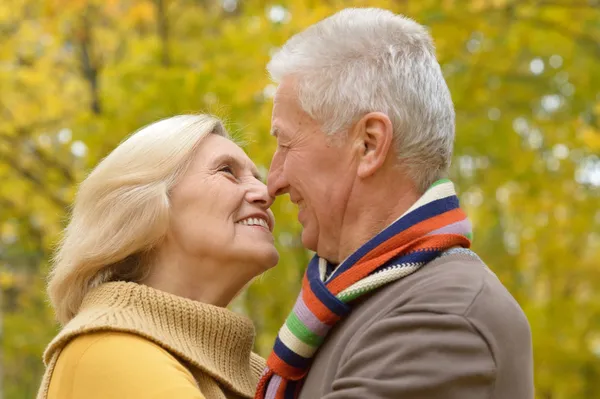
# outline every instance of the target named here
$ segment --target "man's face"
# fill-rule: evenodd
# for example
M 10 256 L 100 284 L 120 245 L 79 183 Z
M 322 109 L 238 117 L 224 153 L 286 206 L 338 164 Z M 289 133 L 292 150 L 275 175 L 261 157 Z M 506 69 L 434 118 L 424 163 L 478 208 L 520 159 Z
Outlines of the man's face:
M 272 117 L 272 133 L 277 139 L 278 145 L 271 164 L 268 177 L 268 192 L 273 196 L 289 193 L 291 199 L 299 208 L 298 220 L 303 225 L 302 242 L 305 247 L 316 252 L 321 256 L 333 262 L 337 262 L 341 234 L 347 205 L 356 176 L 356 165 L 350 140 L 333 144 L 321 130 L 320 125 L 304 112 L 298 103 L 294 80 L 284 79 L 276 92 Z

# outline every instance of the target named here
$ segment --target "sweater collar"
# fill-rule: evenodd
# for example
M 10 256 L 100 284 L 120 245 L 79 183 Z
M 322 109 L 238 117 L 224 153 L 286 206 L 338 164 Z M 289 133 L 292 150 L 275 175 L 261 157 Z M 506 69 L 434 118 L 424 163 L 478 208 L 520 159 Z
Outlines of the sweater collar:
M 253 397 L 259 377 L 264 368 L 264 360 L 252 352 L 255 330 L 250 319 L 223 308 L 190 300 L 157 290 L 147 286 L 129 282 L 112 282 L 100 285 L 87 294 L 77 315 L 70 321 L 50 344 L 44 355 L 44 360 L 47 364 L 71 340 L 81 334 L 100 331 L 116 331 L 133 333 L 144 337 L 161 346 L 190 365 L 213 378 L 230 390 L 245 397 Z

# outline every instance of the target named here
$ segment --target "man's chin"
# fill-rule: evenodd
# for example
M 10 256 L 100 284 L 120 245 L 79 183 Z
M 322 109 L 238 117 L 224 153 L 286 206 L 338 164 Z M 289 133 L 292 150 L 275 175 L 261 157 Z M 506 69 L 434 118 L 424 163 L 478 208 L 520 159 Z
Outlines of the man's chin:
M 316 236 L 317 235 L 312 233 L 309 229 L 304 228 L 302 231 L 301 237 L 302 245 L 307 249 L 314 252 L 317 252 L 317 245 L 318 241 Z

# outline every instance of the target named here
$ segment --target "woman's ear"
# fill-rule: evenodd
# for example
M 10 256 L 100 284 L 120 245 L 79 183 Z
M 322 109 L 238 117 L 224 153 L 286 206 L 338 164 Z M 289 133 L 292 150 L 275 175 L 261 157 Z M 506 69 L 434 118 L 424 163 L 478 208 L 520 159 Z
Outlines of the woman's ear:
M 355 136 L 359 150 L 359 158 L 358 175 L 362 178 L 366 178 L 377 172 L 381 167 L 389 155 L 393 140 L 393 129 L 392 124 L 387 115 L 379 112 L 374 112 L 366 115 L 355 125 L 357 131 Z

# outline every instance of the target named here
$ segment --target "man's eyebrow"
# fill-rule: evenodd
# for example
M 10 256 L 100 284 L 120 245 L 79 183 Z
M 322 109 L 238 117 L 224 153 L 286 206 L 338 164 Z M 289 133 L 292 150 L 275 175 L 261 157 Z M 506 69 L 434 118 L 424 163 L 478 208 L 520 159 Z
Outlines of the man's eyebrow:
M 270 131 L 271 136 L 275 137 L 276 138 L 277 138 L 280 132 L 278 128 L 276 127 L 272 127 Z

